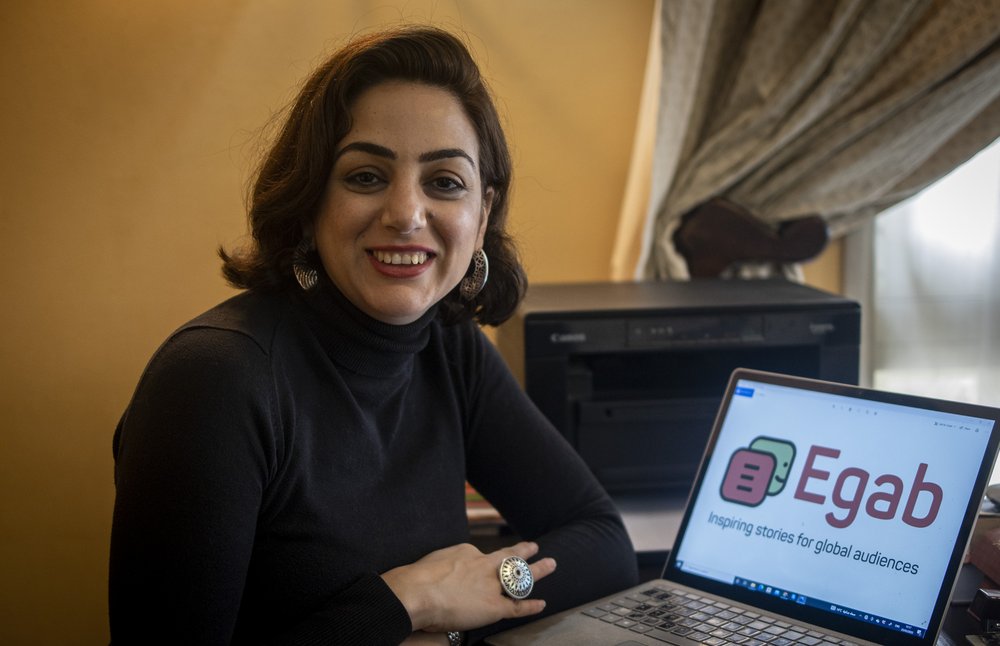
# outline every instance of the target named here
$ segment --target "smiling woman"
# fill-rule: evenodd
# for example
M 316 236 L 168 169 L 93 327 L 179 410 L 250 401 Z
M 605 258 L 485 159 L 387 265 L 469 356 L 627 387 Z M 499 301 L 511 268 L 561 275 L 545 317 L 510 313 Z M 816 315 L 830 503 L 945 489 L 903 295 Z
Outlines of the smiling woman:
M 0 437 L 7 458 L 0 472 L 3 576 L 0 591 L 0 644 L 108 644 L 108 543 L 114 499 L 112 434 L 150 357 L 176 327 L 237 292 L 221 277 L 217 245 L 233 252 L 246 241 L 248 192 L 260 160 L 288 116 L 283 111 L 312 70 L 354 35 L 401 23 L 428 22 L 448 28 L 468 44 L 495 93 L 514 159 L 516 180 L 507 221 L 531 281 L 604 280 L 627 168 L 654 0 L 611 2 L 568 0 L 399 0 L 228 2 L 143 2 L 5 3 L 0 22 L 0 75 L 15 92 L 4 104 L 0 130 L 7 161 L 1 174 L 0 245 L 7 305 L 0 314 L 4 420 Z M 500 275 L 500 261 L 488 248 L 491 285 Z
M 110 606 L 113 643 L 314 644 L 460 643 L 504 628 L 503 620 L 556 611 L 628 586 L 637 579 L 634 553 L 615 507 L 574 450 L 531 403 L 474 321 L 493 324 L 509 317 L 524 292 L 525 278 L 505 226 L 511 173 L 506 141 L 479 70 L 460 40 L 439 29 L 416 27 L 370 35 L 338 52 L 307 81 L 257 177 L 249 215 L 253 240 L 248 248 L 223 255 L 226 277 L 244 291 L 175 331 L 151 360 L 115 433 L 116 498 L 111 543 Z M 466 480 L 486 497 L 525 541 L 487 555 L 470 545 L 465 502 Z M 514 578 L 501 576 L 503 564 L 514 564 Z

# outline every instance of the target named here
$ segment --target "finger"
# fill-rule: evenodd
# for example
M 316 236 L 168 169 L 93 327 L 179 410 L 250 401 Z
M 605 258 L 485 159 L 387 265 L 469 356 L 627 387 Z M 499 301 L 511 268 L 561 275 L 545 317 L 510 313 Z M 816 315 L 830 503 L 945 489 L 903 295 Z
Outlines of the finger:
M 512 602 L 512 610 L 509 618 L 515 618 L 528 616 L 540 613 L 545 608 L 546 602 L 540 599 L 527 599 Z
M 522 541 L 504 550 L 498 551 L 498 553 L 503 552 L 502 558 L 511 555 L 517 556 L 526 560 L 538 553 L 539 547 L 537 543 L 529 541 Z
M 534 580 L 537 581 L 545 577 L 554 572 L 557 566 L 555 559 L 549 557 L 541 559 L 530 565 L 531 572 Z

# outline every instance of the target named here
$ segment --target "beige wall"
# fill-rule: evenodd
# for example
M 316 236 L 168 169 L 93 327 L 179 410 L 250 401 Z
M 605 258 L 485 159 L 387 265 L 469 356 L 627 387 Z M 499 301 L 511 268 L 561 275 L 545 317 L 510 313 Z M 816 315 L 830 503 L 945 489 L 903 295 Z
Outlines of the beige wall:
M 533 281 L 606 279 L 633 131 L 654 0 L 448 0 L 143 2 L 42 0 L 7 5 L 0 21 L 0 76 L 4 84 L 0 138 L 0 258 L 4 306 L 0 315 L 2 365 L 0 447 L 0 644 L 106 644 L 106 595 L 108 538 L 113 497 L 111 435 L 144 364 L 166 333 L 232 292 L 220 279 L 214 247 L 236 242 L 244 231 L 242 194 L 261 125 L 290 98 L 291 91 L 322 55 L 354 31 L 403 20 L 435 21 L 466 32 L 496 90 L 509 126 L 518 175 L 511 217 Z

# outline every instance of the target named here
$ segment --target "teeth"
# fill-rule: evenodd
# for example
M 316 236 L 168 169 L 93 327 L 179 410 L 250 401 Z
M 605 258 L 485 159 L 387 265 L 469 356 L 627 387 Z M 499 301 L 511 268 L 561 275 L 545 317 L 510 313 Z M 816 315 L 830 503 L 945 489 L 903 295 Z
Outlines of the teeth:
M 428 253 L 422 251 L 403 253 L 393 253 L 378 251 L 374 251 L 373 254 L 379 262 L 395 265 L 416 265 L 425 263 L 428 257 Z

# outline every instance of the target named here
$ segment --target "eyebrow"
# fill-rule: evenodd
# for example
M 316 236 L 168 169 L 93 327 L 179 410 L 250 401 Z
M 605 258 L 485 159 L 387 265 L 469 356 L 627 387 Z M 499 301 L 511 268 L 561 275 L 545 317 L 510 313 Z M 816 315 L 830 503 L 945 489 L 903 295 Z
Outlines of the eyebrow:
M 476 165 L 471 156 L 461 149 L 454 148 L 452 149 L 444 149 L 421 154 L 419 158 L 419 162 L 428 162 L 451 158 L 465 158 L 475 169 Z
M 397 160 L 396 152 L 388 148 L 374 143 L 361 141 L 348 144 L 336 152 L 334 160 L 338 159 L 344 154 L 350 151 L 359 151 L 392 160 Z M 421 154 L 418 158 L 419 162 L 424 163 L 453 158 L 464 158 L 476 169 L 476 163 L 468 153 L 458 148 L 450 148 L 432 151 Z

